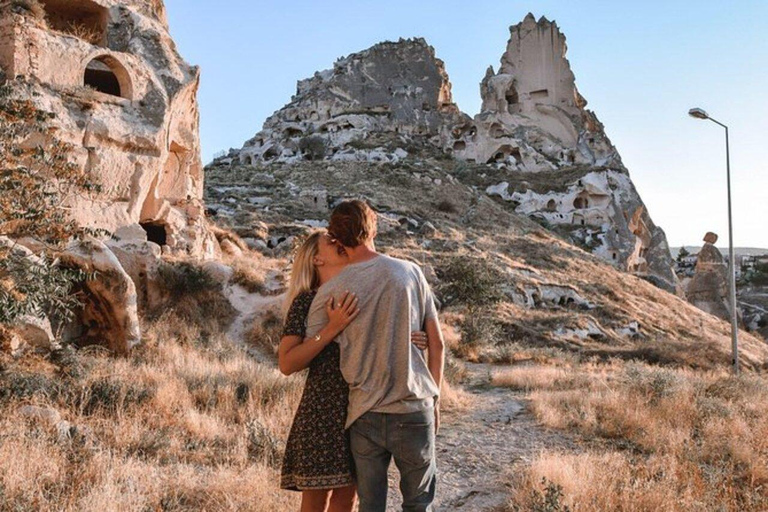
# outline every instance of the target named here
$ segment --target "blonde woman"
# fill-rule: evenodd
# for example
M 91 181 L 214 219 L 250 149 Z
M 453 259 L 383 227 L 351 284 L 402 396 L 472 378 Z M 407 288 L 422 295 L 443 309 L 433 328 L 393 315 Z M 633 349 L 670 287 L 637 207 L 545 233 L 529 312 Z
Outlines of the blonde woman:
M 325 305 L 329 321 L 316 337 L 305 339 L 307 315 L 318 288 L 338 275 L 348 264 L 347 255 L 337 247 L 322 230 L 311 234 L 301 246 L 295 258 L 286 301 L 288 307 L 283 334 L 278 353 L 280 371 L 287 375 L 309 368 L 302 398 L 296 413 L 286 446 L 281 475 L 281 488 L 302 492 L 301 512 L 351 512 L 355 506 L 356 492 L 354 477 L 354 465 L 349 446 L 348 435 L 344 428 L 347 411 L 349 389 L 340 372 L 340 352 L 338 344 L 332 342 L 355 318 L 359 312 L 357 298 L 351 293 L 331 300 Z M 426 333 L 415 332 L 412 341 L 422 350 L 426 348 Z

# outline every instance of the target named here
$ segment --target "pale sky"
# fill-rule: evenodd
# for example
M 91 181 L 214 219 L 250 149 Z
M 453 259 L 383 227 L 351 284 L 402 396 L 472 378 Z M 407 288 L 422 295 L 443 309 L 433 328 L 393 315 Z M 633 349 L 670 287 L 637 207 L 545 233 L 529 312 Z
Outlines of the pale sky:
M 337 58 L 369 47 L 380 41 L 422 36 L 435 48 L 437 56 L 444 60 L 453 86 L 454 99 L 463 111 L 473 116 L 480 108 L 479 83 L 489 65 L 497 67 L 509 36 L 508 27 L 522 20 L 528 11 L 556 20 L 568 39 L 568 56 L 580 91 L 605 126 L 607 134 L 618 149 L 654 221 L 666 231 L 671 245 L 698 245 L 707 230 L 720 233 L 719 247 L 727 244 L 724 131 L 715 124 L 687 117 L 689 107 L 699 106 L 730 126 L 734 208 L 734 233 L 736 246 L 768 247 L 768 37 L 765 32 L 768 15 L 768 0 L 678 0 L 633 2 L 602 0 L 542 0 L 534 1 L 462 0 L 346 0 L 256 1 L 166 0 L 172 33 L 185 60 L 202 67 L 200 96 L 203 161 L 208 162 L 217 151 L 240 146 L 260 129 L 266 117 L 289 101 L 297 81 L 331 66 Z

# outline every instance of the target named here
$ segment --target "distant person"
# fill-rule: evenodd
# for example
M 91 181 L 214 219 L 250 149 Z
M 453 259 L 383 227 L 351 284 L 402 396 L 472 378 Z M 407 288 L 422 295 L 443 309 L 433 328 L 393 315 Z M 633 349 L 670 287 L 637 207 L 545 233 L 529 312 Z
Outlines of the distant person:
M 339 345 L 332 342 L 359 314 L 357 297 L 353 294 L 342 295 L 338 300 L 328 299 L 325 304 L 326 324 L 311 338 L 306 338 L 306 320 L 309 309 L 319 287 L 334 278 L 347 266 L 349 258 L 333 244 L 325 232 L 319 231 L 310 235 L 299 249 L 294 261 L 286 303 L 288 309 L 278 357 L 280 370 L 287 375 L 309 368 L 303 396 L 295 416 L 286 447 L 281 474 L 281 488 L 302 492 L 301 512 L 352 512 L 356 501 L 354 466 L 345 425 L 347 416 L 349 387 L 341 375 Z M 426 348 L 426 332 L 414 332 L 413 339 L 421 349 Z
M 332 213 L 328 233 L 348 262 L 344 269 L 320 287 L 309 311 L 306 334 L 310 337 L 323 331 L 332 319 L 327 306 L 330 299 L 344 297 L 348 291 L 356 296 L 359 314 L 335 339 L 340 347 L 341 372 L 349 387 L 349 401 L 346 425 L 350 432 L 351 448 L 355 463 L 361 512 L 385 512 L 388 486 L 387 472 L 392 458 L 400 472 L 404 512 L 431 511 L 436 488 L 435 436 L 439 420 L 438 404 L 444 364 L 443 338 L 432 293 L 423 273 L 416 264 L 377 253 L 374 245 L 377 221 L 375 212 L 363 201 L 348 201 L 339 205 Z M 427 332 L 428 351 L 426 355 L 411 343 L 412 333 L 422 330 Z

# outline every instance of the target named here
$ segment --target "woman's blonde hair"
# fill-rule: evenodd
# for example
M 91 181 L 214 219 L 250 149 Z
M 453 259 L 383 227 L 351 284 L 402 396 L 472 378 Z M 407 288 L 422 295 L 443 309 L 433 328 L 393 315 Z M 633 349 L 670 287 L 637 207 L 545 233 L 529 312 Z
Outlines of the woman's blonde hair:
M 314 263 L 314 258 L 318 254 L 320 237 L 324 235 L 324 231 L 315 231 L 309 235 L 299 248 L 295 256 L 292 268 L 284 309 L 287 312 L 294 300 L 299 294 L 316 289 L 319 285 L 319 276 Z

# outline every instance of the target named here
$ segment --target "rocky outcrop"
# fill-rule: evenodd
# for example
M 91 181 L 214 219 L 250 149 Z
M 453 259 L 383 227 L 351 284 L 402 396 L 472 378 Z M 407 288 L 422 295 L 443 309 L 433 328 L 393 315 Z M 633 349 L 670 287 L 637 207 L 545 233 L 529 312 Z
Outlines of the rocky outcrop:
M 458 110 L 452 99 L 450 83 L 443 63 L 424 39 L 401 40 L 397 42 L 385 42 L 338 60 L 331 69 L 315 73 L 313 77 L 298 82 L 297 91 L 291 102 L 267 119 L 261 132 L 247 142 L 236 155 L 241 163 L 276 162 L 292 162 L 312 159 L 386 161 L 396 161 L 408 155 L 401 146 L 403 142 L 414 136 L 429 137 L 437 136 L 448 120 L 457 118 Z M 372 144 L 368 140 L 372 134 L 388 135 L 399 142 L 396 147 Z
M 202 201 L 203 179 L 198 128 L 198 109 L 196 96 L 199 83 L 199 69 L 184 62 L 169 34 L 162 0 L 31 0 L 27 2 L 0 2 L 0 67 L 15 95 L 32 100 L 37 107 L 54 115 L 51 121 L 56 137 L 74 147 L 68 157 L 101 188 L 89 195 L 69 198 L 73 216 L 81 225 L 113 232 L 126 225 L 140 225 L 164 252 L 210 258 L 217 254 L 218 246 L 207 228 Z
M 443 147 L 459 159 L 493 166 L 517 176 L 522 186 L 512 184 L 515 180 L 497 182 L 486 189 L 488 193 L 514 202 L 517 211 L 538 219 L 567 232 L 574 242 L 620 268 L 644 277 L 670 291 L 676 291 L 676 278 L 672 268 L 672 260 L 664 232 L 653 223 L 618 154 L 594 113 L 585 108 L 588 103 L 579 92 L 566 55 L 566 40 L 556 24 L 543 17 L 537 21 L 530 13 L 524 21 L 510 28 L 511 36 L 497 72 L 490 68 L 481 84 L 482 110 L 474 119 L 453 127 L 443 135 Z M 539 186 L 532 188 L 520 177 L 526 173 L 540 173 Z
M 62 264 L 80 269 L 94 277 L 83 282 L 84 309 L 79 313 L 78 321 L 71 326 L 74 330 L 66 333 L 66 337 L 79 339 L 81 344 L 96 344 L 105 346 L 118 353 L 125 354 L 141 341 L 137 302 L 136 286 L 128 273 L 124 270 L 115 254 L 103 243 L 94 239 L 72 243 L 61 256 Z
M 704 239 L 705 243 L 698 254 L 694 275 L 687 284 L 685 292 L 689 302 L 700 309 L 725 320 L 730 320 L 730 309 L 728 303 L 728 267 L 721 253 L 714 244 L 717 240 L 717 235 L 709 232 Z
M 471 165 L 473 186 L 481 185 L 487 194 L 509 200 L 517 210 L 567 235 L 575 243 L 619 268 L 636 274 L 669 291 L 676 291 L 677 282 L 664 232 L 654 224 L 616 150 L 595 114 L 586 108 L 587 102 L 578 90 L 566 54 L 566 42 L 556 23 L 529 14 L 522 22 L 510 28 L 511 36 L 497 71 L 490 67 L 481 84 L 482 110 L 474 119 L 458 111 L 451 98 L 450 84 L 442 62 L 435 58 L 434 50 L 422 39 L 383 43 L 338 61 L 332 69 L 300 82 L 293 100 L 267 120 L 263 130 L 241 148 L 216 162 L 262 165 L 274 162 L 295 163 L 305 160 L 359 160 L 394 163 L 406 158 L 424 158 L 424 153 L 409 153 L 410 147 L 431 147 Z M 265 195 L 253 199 L 267 204 L 271 199 Z
M 452 128 L 445 136 L 444 145 L 459 158 L 480 163 L 499 164 L 509 168 L 531 172 L 560 169 L 567 166 L 622 167 L 619 155 L 604 133 L 602 125 L 593 113 L 585 108 L 587 103 L 576 88 L 574 75 L 566 58 L 566 40 L 556 24 L 543 17 L 537 22 L 531 13 L 524 21 L 510 28 L 511 36 L 497 72 L 489 68 L 481 84 L 482 112 L 473 119 Z

